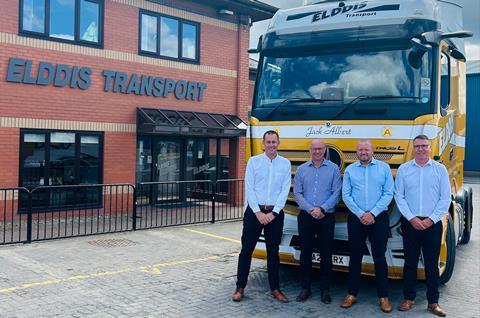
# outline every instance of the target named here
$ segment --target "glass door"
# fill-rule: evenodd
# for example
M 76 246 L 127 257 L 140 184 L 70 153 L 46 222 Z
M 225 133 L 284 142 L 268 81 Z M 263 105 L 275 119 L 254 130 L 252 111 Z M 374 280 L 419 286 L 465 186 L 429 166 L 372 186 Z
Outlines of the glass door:
M 156 189 L 156 194 L 157 202 L 172 201 L 180 200 L 179 185 L 173 182 L 180 181 L 181 161 L 181 141 L 169 140 L 155 140 L 154 145 L 155 160 L 154 171 L 154 181 L 159 182 L 164 182 L 166 183 L 159 184 Z

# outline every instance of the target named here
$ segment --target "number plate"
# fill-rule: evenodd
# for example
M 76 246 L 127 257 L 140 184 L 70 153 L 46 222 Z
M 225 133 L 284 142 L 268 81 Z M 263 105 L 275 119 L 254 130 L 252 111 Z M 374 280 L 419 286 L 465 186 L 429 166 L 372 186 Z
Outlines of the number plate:
M 333 265 L 348 266 L 349 264 L 349 256 L 341 255 L 332 255 L 332 261 Z M 315 253 L 312 253 L 312 261 L 318 263 L 321 261 L 320 253 L 313 252 Z

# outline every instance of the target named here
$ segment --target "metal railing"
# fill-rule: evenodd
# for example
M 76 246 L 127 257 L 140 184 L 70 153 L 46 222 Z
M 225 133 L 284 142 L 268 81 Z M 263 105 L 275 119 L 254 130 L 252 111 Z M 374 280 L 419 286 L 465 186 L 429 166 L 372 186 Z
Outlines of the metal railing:
M 22 188 L 0 188 L 0 245 L 99 234 L 162 227 L 238 219 L 243 216 L 244 193 L 243 180 L 230 179 L 214 182 L 207 180 L 139 183 L 135 186 L 131 184 L 108 184 L 57 186 L 40 186 L 32 189 Z

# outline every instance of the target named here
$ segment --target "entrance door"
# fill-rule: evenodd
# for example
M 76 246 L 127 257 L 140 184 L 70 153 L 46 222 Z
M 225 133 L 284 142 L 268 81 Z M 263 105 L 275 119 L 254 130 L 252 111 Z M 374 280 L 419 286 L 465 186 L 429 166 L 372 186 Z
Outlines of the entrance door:
M 167 182 L 157 185 L 156 194 L 157 202 L 176 201 L 180 199 L 179 189 L 179 185 L 173 182 L 181 181 L 181 147 L 182 145 L 180 141 L 160 139 L 162 140 L 155 140 L 154 145 L 154 155 L 155 159 L 154 174 L 154 182 Z

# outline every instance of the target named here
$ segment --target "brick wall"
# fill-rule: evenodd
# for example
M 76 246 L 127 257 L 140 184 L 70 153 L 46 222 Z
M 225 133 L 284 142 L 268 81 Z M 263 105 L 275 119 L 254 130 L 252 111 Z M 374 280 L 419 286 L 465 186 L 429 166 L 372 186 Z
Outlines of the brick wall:
M 138 62 L 138 42 L 139 8 L 112 0 L 105 0 L 104 49 L 92 49 L 69 44 L 65 45 L 46 40 L 29 39 L 18 35 L 18 2 L 1 0 L 3 16 L 0 22 L 0 106 L 0 118 L 27 118 L 79 122 L 96 122 L 112 124 L 136 124 L 136 107 L 164 108 L 236 114 L 246 121 L 248 108 L 250 104 L 248 84 L 248 26 L 222 22 L 212 24 L 212 18 L 204 23 L 200 21 L 200 65 L 177 63 L 160 65 L 151 59 L 146 59 L 146 63 Z M 147 75 L 204 82 L 208 83 L 203 102 L 176 100 L 172 93 L 168 98 L 130 95 L 103 91 L 104 79 L 100 72 L 105 69 Z M 12 56 L 33 61 L 34 74 L 41 60 L 56 64 L 64 64 L 89 67 L 93 69 L 92 83 L 87 90 L 73 89 L 68 87 L 40 86 L 5 82 L 8 62 Z M 115 127 L 110 131 L 105 131 L 104 150 L 104 183 L 135 182 L 136 133 L 132 132 L 121 132 Z M 0 125 L 0 187 L 18 185 L 19 147 L 19 131 L 23 126 L 8 127 Z M 235 177 L 243 177 L 245 159 L 240 159 L 235 166 Z M 243 137 L 234 151 L 238 158 L 244 158 L 245 143 Z M 195 5 L 196 10 L 202 9 L 210 13 L 216 11 L 211 8 Z M 134 62 L 121 56 L 125 53 L 130 54 L 128 59 L 133 55 Z M 145 1 L 138 1 L 142 5 L 150 5 Z M 180 2 L 185 6 L 189 2 Z

